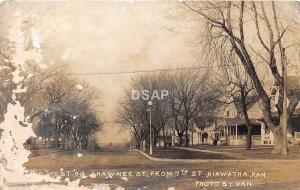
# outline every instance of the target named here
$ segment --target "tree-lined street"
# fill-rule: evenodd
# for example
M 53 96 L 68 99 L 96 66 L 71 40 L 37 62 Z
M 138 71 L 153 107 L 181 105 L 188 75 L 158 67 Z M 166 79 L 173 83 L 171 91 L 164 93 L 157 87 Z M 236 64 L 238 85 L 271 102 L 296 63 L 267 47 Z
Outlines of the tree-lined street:
M 97 185 L 101 189 L 226 189 L 300 189 L 300 53 L 300 2 L 217 1 L 141 2 L 96 2 L 92 1 L 52 2 L 38 2 L 0 1 L 0 188 L 33 188 L 56 184 L 61 187 L 89 189 Z

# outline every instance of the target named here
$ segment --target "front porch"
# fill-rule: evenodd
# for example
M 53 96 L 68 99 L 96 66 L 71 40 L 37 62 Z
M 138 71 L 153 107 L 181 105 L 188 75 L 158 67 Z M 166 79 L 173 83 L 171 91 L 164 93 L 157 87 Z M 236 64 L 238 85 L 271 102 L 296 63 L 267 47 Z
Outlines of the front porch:
M 220 138 L 223 144 L 226 142 L 229 145 L 243 145 L 246 143 L 247 135 L 247 129 L 246 125 L 242 120 L 238 120 L 236 118 L 229 120 L 228 118 L 226 122 L 227 124 L 228 125 L 221 128 L 221 138 Z M 257 121 L 253 121 L 251 122 L 252 128 L 252 144 L 255 145 L 273 145 L 274 143 L 274 139 L 273 134 L 265 129 L 265 124 L 262 122 Z

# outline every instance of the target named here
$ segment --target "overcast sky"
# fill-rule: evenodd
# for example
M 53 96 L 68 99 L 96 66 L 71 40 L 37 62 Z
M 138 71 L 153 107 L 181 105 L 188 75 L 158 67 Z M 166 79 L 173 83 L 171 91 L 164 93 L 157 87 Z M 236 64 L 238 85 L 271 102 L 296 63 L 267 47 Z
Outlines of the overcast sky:
M 192 23 L 187 21 L 178 3 L 140 2 L 141 3 L 119 2 L 66 2 L 37 3 L 27 2 L 10 3 L 5 5 L 6 15 L 7 19 L 12 19 L 19 14 L 33 26 L 36 38 L 40 45 L 41 51 L 48 64 L 60 64 L 67 63 L 74 73 L 111 72 L 122 71 L 145 70 L 165 68 L 173 68 L 195 64 L 195 58 L 192 54 L 193 47 L 190 44 Z M 101 142 L 112 143 L 129 140 L 128 131 L 122 130 L 112 122 L 117 104 L 121 97 L 123 89 L 127 87 L 131 77 L 137 74 L 121 74 L 119 75 L 95 75 L 80 77 L 82 79 L 87 81 L 102 92 L 101 113 L 99 113 L 106 123 L 103 130 L 99 134 Z

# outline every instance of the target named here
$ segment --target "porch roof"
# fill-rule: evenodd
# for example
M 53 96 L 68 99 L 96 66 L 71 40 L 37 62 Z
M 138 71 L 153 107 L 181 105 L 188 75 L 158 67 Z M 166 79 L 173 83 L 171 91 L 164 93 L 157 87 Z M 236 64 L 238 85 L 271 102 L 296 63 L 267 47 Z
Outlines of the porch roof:
M 246 124 L 243 118 L 224 118 L 225 122 L 226 125 L 229 126 L 234 126 L 238 125 L 236 126 L 246 125 Z M 250 119 L 250 123 L 253 125 L 257 125 L 261 124 L 260 122 L 256 120 Z

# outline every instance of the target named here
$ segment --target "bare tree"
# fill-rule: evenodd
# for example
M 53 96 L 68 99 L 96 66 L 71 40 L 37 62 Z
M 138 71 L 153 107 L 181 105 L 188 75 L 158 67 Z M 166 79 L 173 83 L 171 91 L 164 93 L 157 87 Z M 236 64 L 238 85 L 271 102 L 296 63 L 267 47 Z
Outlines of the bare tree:
M 250 78 L 238 60 L 235 56 L 235 54 L 228 54 L 223 53 L 220 57 L 220 66 L 223 66 L 218 73 L 220 80 L 220 86 L 219 90 L 226 99 L 222 102 L 228 105 L 231 104 L 236 104 L 238 109 L 240 107 L 243 109 L 237 111 L 242 111 L 242 115 L 244 119 L 247 129 L 247 138 L 245 146 L 247 150 L 251 149 L 252 141 L 252 127 L 251 122 L 249 118 L 248 113 L 249 106 L 258 101 L 254 86 Z
M 181 147 L 183 143 L 184 142 L 182 142 L 185 129 L 181 123 L 180 122 L 180 111 L 181 111 L 183 106 L 183 102 L 181 101 L 180 100 L 177 93 L 177 84 L 174 82 L 172 83 L 171 84 L 169 93 L 170 99 L 169 98 L 170 105 L 170 109 L 172 118 L 171 119 L 174 123 L 174 127 L 177 133 L 178 137 L 178 143 Z M 172 76 L 173 81 L 176 81 L 175 78 L 175 76 Z
M 154 139 L 154 145 L 156 145 L 161 133 L 162 133 L 165 148 L 166 146 L 166 125 L 170 117 L 168 103 L 169 105 L 168 96 L 163 99 L 157 98 L 152 98 L 153 93 L 158 92 L 169 89 L 170 82 L 167 74 L 162 72 L 163 73 L 155 73 L 140 75 L 132 79 L 130 88 L 125 91 L 125 95 L 121 101 L 118 113 L 116 117 L 116 122 L 120 123 L 131 128 L 132 133 L 133 133 L 138 144 L 139 147 L 144 139 L 148 142 L 148 136 L 150 127 L 149 118 L 149 110 L 148 101 L 152 100 L 153 104 L 151 108 L 152 114 L 152 121 L 151 126 L 153 131 Z M 132 99 L 132 90 L 138 90 L 141 94 L 143 90 L 148 90 L 148 99 L 147 97 L 136 99 Z
M 102 126 L 101 120 L 95 116 L 95 107 L 99 101 L 99 93 L 83 81 L 79 81 L 67 74 L 66 67 L 59 67 L 55 66 L 47 69 L 41 69 L 33 65 L 29 72 L 33 70 L 33 74 L 29 77 L 25 72 L 26 77 L 22 84 L 28 88 L 26 92 L 20 95 L 21 103 L 27 107 L 25 112 L 29 117 L 30 121 L 34 123 L 35 131 L 43 136 L 48 135 L 47 138 L 56 137 L 56 146 L 58 147 L 59 138 L 63 139 L 65 146 L 68 141 L 75 141 L 75 146 L 72 148 L 86 148 L 89 136 Z M 49 130 L 45 128 L 49 126 Z
M 154 120 L 153 121 L 157 129 L 157 135 L 162 134 L 164 147 L 165 149 L 167 145 L 167 136 L 166 131 L 169 129 L 166 129 L 167 125 L 171 118 L 169 101 L 170 99 L 169 94 L 168 96 L 158 100 L 158 99 L 153 100 L 154 103 L 153 108 L 153 116 Z M 158 92 L 167 91 L 169 92 L 172 84 L 172 82 L 169 74 L 164 72 L 162 72 L 155 75 L 152 80 L 153 80 L 152 88 L 153 90 L 157 90 Z
M 208 89 L 209 74 L 207 73 L 199 76 L 199 71 L 185 71 L 178 74 L 176 74 L 175 81 L 175 95 L 180 106 L 179 113 L 179 123 L 181 126 L 181 131 L 177 126 L 177 133 L 179 134 L 185 132 L 185 146 L 188 146 L 189 142 L 189 130 L 191 125 L 192 125 L 191 121 L 199 115 L 199 102 L 203 101 L 204 95 Z
M 147 134 L 149 130 L 147 123 L 147 114 L 146 110 L 148 105 L 144 102 L 140 101 L 133 101 L 131 98 L 131 92 L 132 91 L 128 90 L 118 106 L 119 106 L 115 120 L 115 122 L 121 124 L 125 127 L 128 127 L 134 136 L 137 143 L 138 148 L 142 148 L 142 143 L 146 138 Z
M 132 79 L 130 89 L 127 89 L 120 105 L 116 121 L 130 127 L 138 143 L 140 144 L 142 140 L 148 140 L 149 128 L 149 112 L 147 111 L 149 108 L 147 104 L 150 99 L 153 103 L 152 108 L 152 125 L 154 137 L 154 143 L 157 143 L 158 138 L 163 138 L 165 149 L 166 147 L 168 137 L 166 131 L 175 130 L 178 136 L 178 143 L 181 147 L 183 143 L 183 135 L 185 135 L 185 146 L 188 146 L 189 142 L 189 130 L 191 130 L 195 120 L 200 118 L 211 117 L 216 107 L 216 101 L 214 101 L 216 95 L 212 87 L 208 71 L 204 74 L 199 74 L 201 71 L 177 71 L 172 73 L 154 73 L 141 75 Z M 130 95 L 132 89 L 141 91 L 145 89 L 149 90 L 150 94 L 149 98 L 133 100 Z M 151 94 L 155 91 L 161 91 L 166 89 L 168 92 L 168 96 L 163 99 L 151 98 Z
M 228 52 L 234 51 L 251 79 L 258 94 L 263 104 L 262 109 L 264 121 L 274 134 L 275 142 L 275 146 L 273 152 L 279 152 L 283 153 L 287 152 L 283 136 L 283 130 L 284 120 L 283 109 L 284 79 L 282 75 L 279 71 L 282 71 L 284 66 L 287 62 L 285 38 L 289 28 L 292 27 L 288 19 L 278 19 L 279 15 L 276 6 L 274 2 L 240 2 L 198 2 L 190 3 L 184 2 L 184 5 L 192 12 L 204 19 L 207 25 L 206 47 L 202 47 L 208 49 L 204 52 L 214 53 L 214 49 L 208 47 L 228 49 Z M 272 117 L 272 109 L 270 95 L 265 89 L 257 71 L 258 66 L 261 61 L 266 65 L 275 81 L 273 85 L 278 86 L 279 92 L 279 99 L 277 105 L 277 112 L 279 116 L 279 123 L 276 118 Z M 293 112 L 299 101 L 299 97 L 294 94 L 290 98 L 290 103 L 288 107 L 288 118 Z M 254 49 L 262 47 L 261 53 Z M 256 28 L 256 32 L 253 32 L 253 28 Z

